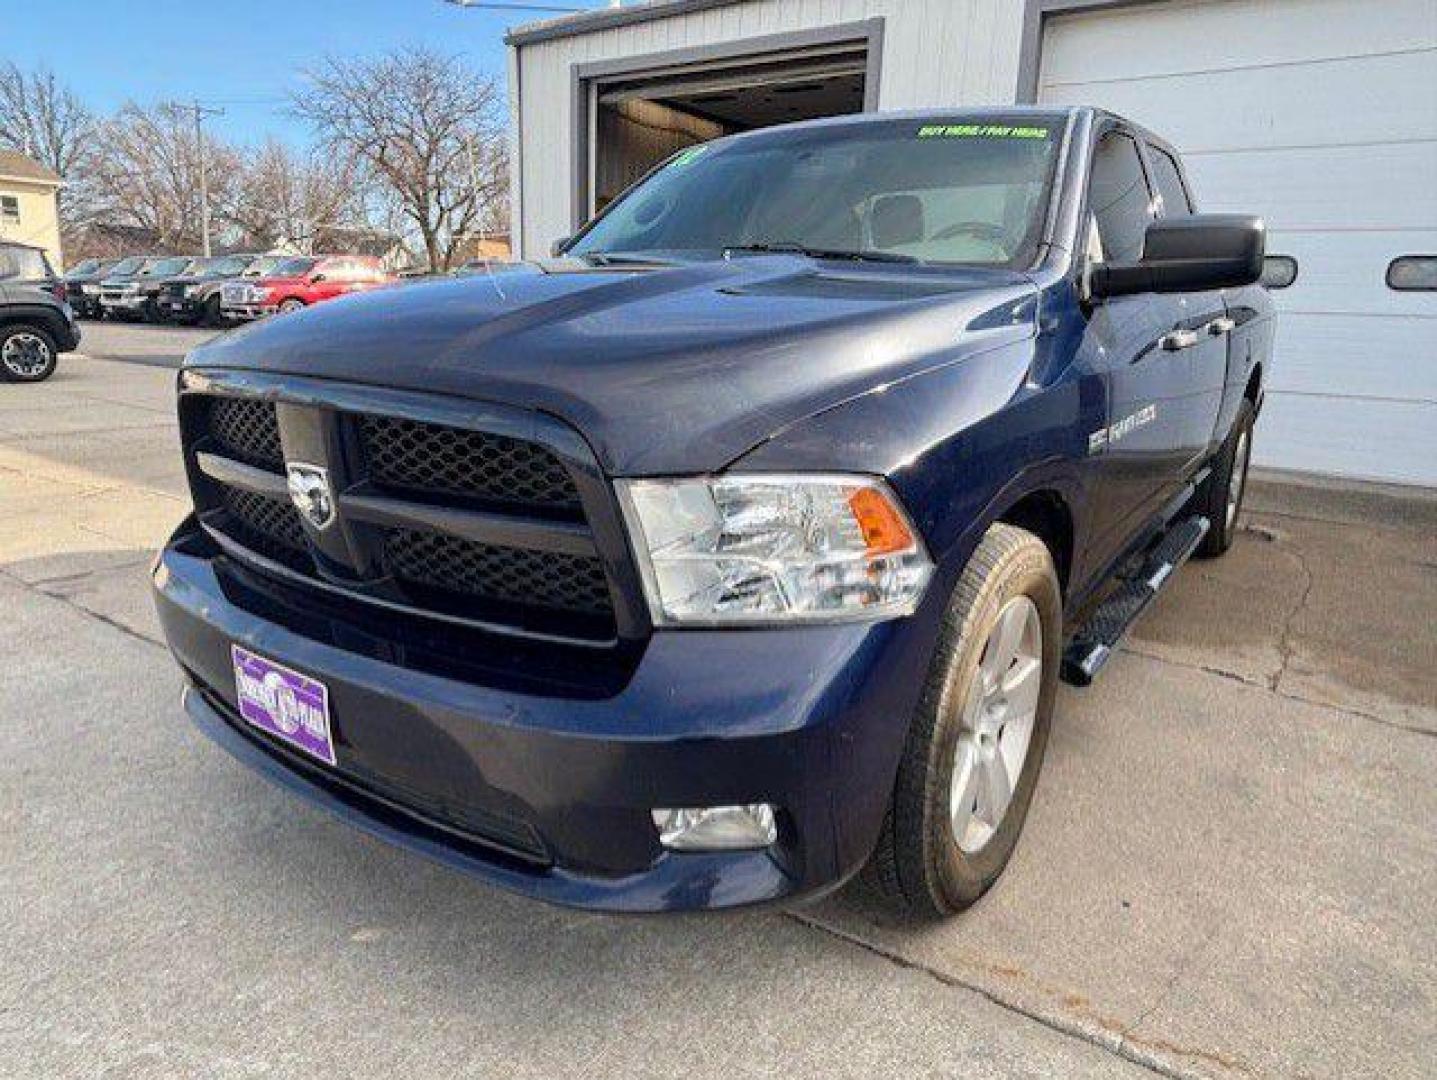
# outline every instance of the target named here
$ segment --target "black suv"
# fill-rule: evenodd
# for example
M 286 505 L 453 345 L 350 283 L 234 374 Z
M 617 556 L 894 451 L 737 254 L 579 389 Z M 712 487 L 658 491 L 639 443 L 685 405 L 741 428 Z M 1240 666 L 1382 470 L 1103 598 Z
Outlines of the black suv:
M 73 312 L 61 297 L 64 290 L 41 249 L 24 245 L 0 243 L 0 381 L 19 382 L 40 382 L 54 372 L 58 353 L 76 349 L 81 336 Z
M 83 261 L 65 273 L 62 279 L 65 289 L 65 298 L 80 318 L 99 318 L 102 314 L 100 302 L 100 281 L 123 260 L 115 258 L 105 259 L 92 258 Z

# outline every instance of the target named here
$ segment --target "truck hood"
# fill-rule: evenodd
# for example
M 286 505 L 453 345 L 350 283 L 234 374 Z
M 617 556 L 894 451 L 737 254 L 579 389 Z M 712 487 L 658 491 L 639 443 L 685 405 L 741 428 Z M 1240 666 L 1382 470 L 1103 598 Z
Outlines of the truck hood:
M 837 264 L 784 254 L 648 269 L 597 270 L 576 262 L 544 264 L 535 273 L 477 276 L 368 292 L 230 332 L 193 351 L 185 362 L 192 368 L 248 369 L 423 391 L 534 408 L 568 421 L 589 440 L 605 469 L 615 476 L 715 471 L 785 427 L 835 405 L 936 366 L 956 362 L 1033 334 L 1037 291 L 1028 279 L 1012 272 Z

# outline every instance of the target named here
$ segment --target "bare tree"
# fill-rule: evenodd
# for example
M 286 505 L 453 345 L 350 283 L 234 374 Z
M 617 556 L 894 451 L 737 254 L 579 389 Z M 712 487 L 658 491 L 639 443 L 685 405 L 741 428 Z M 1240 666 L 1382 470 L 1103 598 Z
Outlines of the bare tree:
M 456 59 L 424 49 L 403 49 L 375 60 L 331 60 L 307 74 L 308 87 L 291 98 L 294 113 L 312 124 L 322 143 L 334 154 L 351 155 L 363 172 L 384 188 L 373 201 L 381 208 L 391 199 L 420 241 L 432 268 L 448 269 L 467 238 L 483 227 L 493 228 L 505 212 L 508 174 L 500 92 L 496 82 Z
M 166 249 L 194 251 L 201 247 L 200 227 L 201 217 L 200 173 L 202 154 L 207 164 L 211 201 L 219 207 L 230 202 L 240 168 L 239 154 L 221 140 L 202 132 L 197 139 L 191 112 L 184 106 L 166 102 L 146 109 L 132 103 L 98 127 L 90 182 L 97 202 L 97 215 L 109 223 L 150 229 Z
M 271 137 L 246 161 L 229 203 L 222 208 L 223 216 L 238 229 L 241 244 L 248 247 L 269 247 L 283 241 L 313 236 L 318 230 L 355 227 L 363 224 L 365 205 L 354 157 L 325 154 L 303 154 Z
M 74 93 L 59 83 L 52 72 L 42 69 L 26 72 L 12 62 L 0 66 L 0 147 L 18 150 L 56 172 L 67 184 L 60 191 L 61 222 L 68 228 L 78 225 L 88 214 L 92 200 L 87 180 L 93 154 L 94 117 Z

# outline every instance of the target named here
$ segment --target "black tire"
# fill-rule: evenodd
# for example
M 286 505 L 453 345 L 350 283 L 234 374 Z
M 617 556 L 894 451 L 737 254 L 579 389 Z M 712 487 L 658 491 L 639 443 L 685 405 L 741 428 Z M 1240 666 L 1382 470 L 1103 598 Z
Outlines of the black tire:
M 1226 442 L 1213 463 L 1211 473 L 1193 498 L 1192 509 L 1208 518 L 1211 527 L 1194 554 L 1204 558 L 1215 558 L 1224 554 L 1231 548 L 1237 533 L 1243 499 L 1246 491 L 1255 416 L 1251 403 L 1244 399 Z
M 926 919 L 953 914 L 970 906 L 996 882 L 1016 847 L 1040 772 L 1049 732 L 1059 673 L 1062 614 L 1061 593 L 1051 554 L 1039 537 L 1013 526 L 998 523 L 990 528 L 967 565 L 949 603 L 916 715 L 912 719 L 882 834 L 862 877 L 889 906 Z M 1040 679 L 1026 753 L 1005 812 L 980 848 L 964 851 L 950 821 L 951 790 L 964 729 L 964 712 L 999 615 L 1021 596 L 1031 601 L 1041 626 Z
M 49 378 L 56 369 L 58 353 L 54 338 L 49 331 L 38 325 L 21 323 L 0 326 L 0 381 L 12 382 L 37 383 Z
M 284 300 L 277 306 L 277 314 L 291 314 L 306 307 L 306 302 L 296 297 L 291 297 Z
M 198 323 L 205 326 L 216 327 L 222 325 L 223 319 L 221 308 L 221 299 L 220 294 L 216 292 L 204 301 Z

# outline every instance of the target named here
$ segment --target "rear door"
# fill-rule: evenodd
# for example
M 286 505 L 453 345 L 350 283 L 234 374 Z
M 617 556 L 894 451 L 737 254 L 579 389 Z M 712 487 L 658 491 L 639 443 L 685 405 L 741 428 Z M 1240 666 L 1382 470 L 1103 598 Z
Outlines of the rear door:
M 1116 554 L 1177 487 L 1177 480 L 1190 455 L 1191 421 L 1185 401 L 1192 391 L 1187 357 L 1164 340 L 1173 328 L 1173 308 L 1150 293 L 1102 299 L 1091 305 L 1084 345 L 1090 366 L 1102 373 L 1108 386 L 1107 425 L 1088 435 L 1096 486 L 1095 559 Z M 1087 194 L 1089 261 L 1131 262 L 1140 258 L 1147 226 L 1155 219 L 1157 202 L 1146 175 L 1135 134 L 1112 124 L 1104 129 L 1094 149 Z
M 1221 289 L 1208 291 L 1154 295 L 1154 302 L 1164 329 L 1163 348 L 1172 353 L 1171 365 L 1186 372 L 1187 391 L 1171 405 L 1180 415 L 1185 472 L 1193 471 L 1208 455 L 1214 441 L 1228 370 L 1230 335 L 1233 325 Z M 1168 218 L 1186 216 L 1194 212 L 1193 202 L 1175 153 L 1155 140 L 1144 139 L 1144 147 L 1156 197 L 1158 215 Z

